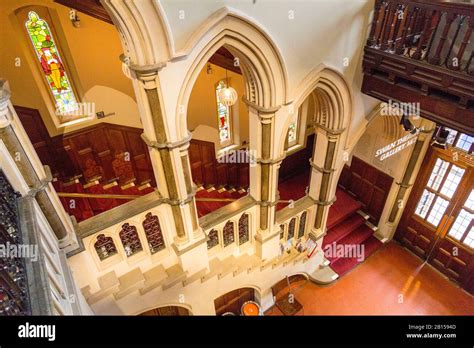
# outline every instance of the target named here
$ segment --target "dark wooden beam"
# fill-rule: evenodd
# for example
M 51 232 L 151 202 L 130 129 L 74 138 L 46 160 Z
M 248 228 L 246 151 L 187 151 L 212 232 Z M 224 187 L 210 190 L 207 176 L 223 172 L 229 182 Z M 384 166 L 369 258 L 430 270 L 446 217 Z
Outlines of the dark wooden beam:
M 72 8 L 78 11 L 108 23 L 113 24 L 113 23 L 109 15 L 105 9 L 102 5 L 99 0 L 54 0 L 54 2 L 58 3 L 67 7 Z
M 242 74 L 242 73 L 239 66 L 235 66 L 234 63 L 235 58 L 228 50 L 223 47 L 220 47 L 216 52 L 209 60 L 209 62 L 213 64 L 223 68 L 234 72 L 238 74 Z

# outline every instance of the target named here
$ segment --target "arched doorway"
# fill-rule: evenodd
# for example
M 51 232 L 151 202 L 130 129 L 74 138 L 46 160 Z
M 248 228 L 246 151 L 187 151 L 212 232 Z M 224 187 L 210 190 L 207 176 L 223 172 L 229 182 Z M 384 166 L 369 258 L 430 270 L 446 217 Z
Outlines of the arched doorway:
M 248 301 L 259 302 L 257 297 L 257 293 L 255 289 L 250 287 L 246 287 L 233 290 L 215 299 L 214 301 L 216 313 L 217 316 L 223 315 L 225 313 L 232 313 L 235 315 L 240 315 L 243 304 Z
M 197 185 L 196 200 L 197 214 L 201 217 L 232 202 L 246 195 L 249 185 L 249 159 L 248 155 L 249 132 L 249 115 L 247 106 L 243 100 L 245 96 L 245 80 L 238 59 L 224 47 L 220 47 L 210 58 L 207 63 L 201 70 L 193 87 L 187 108 L 187 119 L 188 127 L 192 135 L 189 150 L 190 165 L 193 182 Z M 236 93 L 234 102 L 230 104 L 223 100 L 221 94 L 224 89 L 232 89 Z
M 173 306 L 165 306 L 152 309 L 139 314 L 139 316 L 187 316 L 191 315 L 191 312 L 186 308 L 182 306 L 177 306 L 171 305 Z

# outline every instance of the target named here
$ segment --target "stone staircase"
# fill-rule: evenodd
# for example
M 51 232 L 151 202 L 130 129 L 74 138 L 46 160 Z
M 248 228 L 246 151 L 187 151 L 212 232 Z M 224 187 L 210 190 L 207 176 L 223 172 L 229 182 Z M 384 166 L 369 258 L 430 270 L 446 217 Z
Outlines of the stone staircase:
M 92 305 L 97 302 L 102 300 L 109 296 L 113 296 L 114 300 L 119 300 L 134 293 L 141 295 L 145 295 L 152 291 L 157 290 L 165 291 L 173 287 L 186 287 L 197 282 L 204 283 L 214 278 L 219 279 L 226 277 L 236 277 L 243 274 L 249 274 L 255 272 L 264 272 L 302 263 L 306 263 L 308 259 L 305 252 L 300 253 L 296 249 L 292 248 L 289 252 L 270 260 L 262 261 L 258 256 L 245 254 L 238 257 L 232 255 L 224 259 L 215 258 L 210 261 L 209 265 L 209 269 L 204 269 L 190 275 L 177 264 L 165 269 L 162 265 L 158 265 L 143 272 L 138 267 L 118 277 L 114 270 L 103 275 L 98 279 L 99 287 L 98 291 L 92 292 L 89 285 L 82 288 L 81 290 L 88 303 Z

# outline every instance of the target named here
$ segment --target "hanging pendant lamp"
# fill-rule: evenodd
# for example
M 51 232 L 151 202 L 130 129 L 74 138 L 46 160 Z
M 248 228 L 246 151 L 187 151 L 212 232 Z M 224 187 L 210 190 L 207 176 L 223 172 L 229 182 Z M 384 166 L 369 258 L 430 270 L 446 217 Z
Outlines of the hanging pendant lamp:
M 238 96 L 238 95 L 235 89 L 229 86 L 228 82 L 227 69 L 226 70 L 226 87 L 221 89 L 219 92 L 219 98 L 221 103 L 227 106 L 231 106 L 235 104 L 237 100 Z

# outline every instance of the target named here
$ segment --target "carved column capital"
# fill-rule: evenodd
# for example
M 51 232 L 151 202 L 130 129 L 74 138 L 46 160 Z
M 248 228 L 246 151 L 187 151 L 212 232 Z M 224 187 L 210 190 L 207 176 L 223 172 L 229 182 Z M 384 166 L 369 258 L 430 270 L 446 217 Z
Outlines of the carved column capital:
M 7 81 L 1 78 L 0 83 L 0 128 L 2 128 L 6 127 L 11 123 L 11 119 L 8 116 L 8 106 L 11 94 L 10 92 L 9 85 Z

